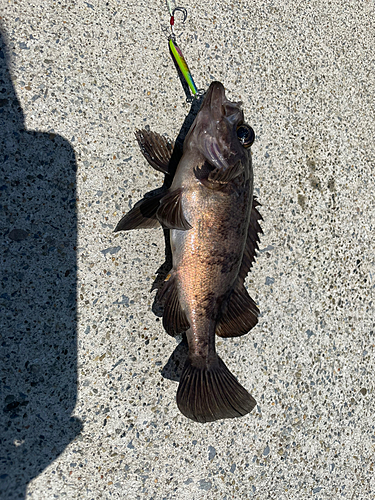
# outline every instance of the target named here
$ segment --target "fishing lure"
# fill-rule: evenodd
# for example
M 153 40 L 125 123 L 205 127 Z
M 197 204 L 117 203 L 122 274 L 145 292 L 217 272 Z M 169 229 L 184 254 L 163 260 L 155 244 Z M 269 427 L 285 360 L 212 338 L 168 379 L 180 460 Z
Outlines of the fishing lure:
M 169 48 L 176 62 L 188 85 L 191 90 L 192 94 L 195 95 L 199 92 L 195 84 L 185 59 L 183 55 L 174 38 L 175 37 L 169 36 Z
M 187 83 L 194 97 L 202 95 L 203 91 L 197 89 L 186 61 L 183 55 L 181 50 L 176 42 L 176 37 L 174 31 L 174 24 L 175 12 L 179 11 L 183 13 L 183 24 L 187 18 L 187 14 L 186 9 L 180 7 L 176 7 L 175 0 L 167 0 L 167 3 L 170 15 L 170 20 L 171 34 L 168 39 L 170 52 Z

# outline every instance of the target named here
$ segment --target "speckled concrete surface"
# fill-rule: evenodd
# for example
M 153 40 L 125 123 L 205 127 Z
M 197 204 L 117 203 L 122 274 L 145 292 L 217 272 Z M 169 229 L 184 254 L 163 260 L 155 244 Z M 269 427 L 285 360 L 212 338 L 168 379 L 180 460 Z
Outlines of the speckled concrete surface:
M 198 86 L 206 88 L 212 79 L 223 81 L 230 98 L 243 100 L 245 115 L 258 136 L 252 149 L 256 190 L 264 219 L 261 251 L 246 285 L 262 311 L 259 324 L 244 338 L 218 341 L 220 355 L 258 402 L 257 408 L 243 419 L 200 425 L 183 418 L 175 404 L 177 382 L 170 357 L 178 344 L 164 332 L 160 321 L 151 311 L 153 296 L 148 291 L 165 254 L 161 229 L 113 235 L 115 223 L 145 192 L 160 185 L 162 178 L 143 161 L 134 137 L 134 128 L 147 126 L 174 139 L 190 109 L 170 58 L 163 28 L 169 24 L 164 1 L 0 1 L 3 70 L 0 101 L 1 209 L 2 257 L 1 306 L 1 498 L 136 499 L 367 499 L 375 497 L 374 310 L 375 253 L 374 246 L 375 26 L 373 1 L 249 2 L 184 2 L 189 17 L 178 38 Z

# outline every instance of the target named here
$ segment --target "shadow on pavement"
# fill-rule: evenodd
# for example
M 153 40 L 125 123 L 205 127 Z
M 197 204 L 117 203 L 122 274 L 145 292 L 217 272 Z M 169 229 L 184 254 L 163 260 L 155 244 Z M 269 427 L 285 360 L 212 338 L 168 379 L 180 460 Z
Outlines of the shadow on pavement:
M 76 253 L 77 231 L 76 202 L 76 163 L 73 149 L 68 141 L 58 135 L 26 130 L 22 111 L 11 81 L 9 69 L 9 54 L 2 34 L 0 33 L 0 224 L 1 241 L 0 322 L 0 499 L 24 498 L 28 484 L 59 456 L 82 429 L 81 421 L 71 416 L 75 406 L 77 394 L 77 358 Z

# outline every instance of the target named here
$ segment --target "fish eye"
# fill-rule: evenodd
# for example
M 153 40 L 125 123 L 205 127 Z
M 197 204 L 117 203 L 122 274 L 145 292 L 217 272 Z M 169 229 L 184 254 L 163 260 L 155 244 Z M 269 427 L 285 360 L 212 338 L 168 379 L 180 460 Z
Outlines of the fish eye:
M 252 127 L 246 124 L 243 124 L 237 127 L 237 136 L 239 140 L 243 147 L 248 148 L 252 145 L 255 139 L 255 133 Z

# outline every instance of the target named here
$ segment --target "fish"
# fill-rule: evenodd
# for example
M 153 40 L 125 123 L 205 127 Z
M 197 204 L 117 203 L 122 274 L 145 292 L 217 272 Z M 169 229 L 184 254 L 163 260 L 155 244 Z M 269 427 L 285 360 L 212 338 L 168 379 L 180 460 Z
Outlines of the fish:
M 186 334 L 188 354 L 180 379 L 176 397 L 178 407 L 182 414 L 193 421 L 204 423 L 227 418 L 241 417 L 252 411 L 257 401 L 238 381 L 218 355 L 215 346 L 215 336 L 226 338 L 243 336 L 258 323 L 259 309 L 245 288 L 244 281 L 255 260 L 262 231 L 260 224 L 262 217 L 257 208 L 260 204 L 253 195 L 253 174 L 251 148 L 255 138 L 254 130 L 245 121 L 241 103 L 227 100 L 223 84 L 217 81 L 211 83 L 193 123 L 185 138 L 177 166 L 173 168 L 174 145 L 165 137 L 145 129 L 136 131 L 136 136 L 143 154 L 152 167 L 165 174 L 166 181 L 164 185 L 139 201 L 117 224 L 115 231 L 161 227 L 168 232 L 172 257 L 170 267 L 164 274 L 164 279 L 157 284 L 156 304 L 160 305 L 163 315 L 163 326 L 170 336 Z

